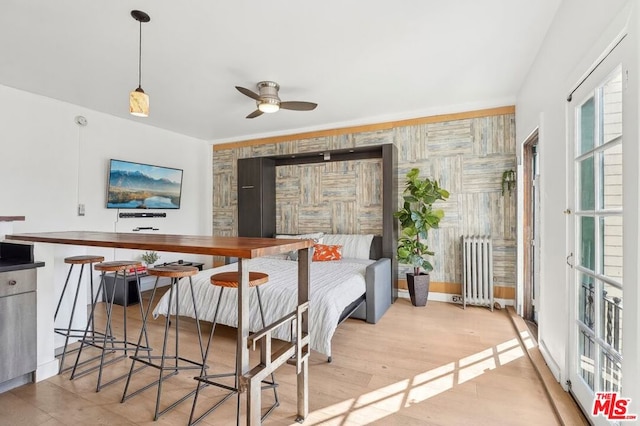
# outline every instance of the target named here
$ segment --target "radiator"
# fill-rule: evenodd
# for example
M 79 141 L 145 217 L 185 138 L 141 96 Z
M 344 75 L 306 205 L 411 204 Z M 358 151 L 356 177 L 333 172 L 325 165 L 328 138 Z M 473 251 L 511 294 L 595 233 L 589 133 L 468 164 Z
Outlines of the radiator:
M 467 304 L 471 305 L 488 306 L 493 311 L 494 303 L 493 272 L 492 243 L 490 236 L 462 236 L 462 243 L 463 272 L 462 293 L 463 306 L 465 309 Z

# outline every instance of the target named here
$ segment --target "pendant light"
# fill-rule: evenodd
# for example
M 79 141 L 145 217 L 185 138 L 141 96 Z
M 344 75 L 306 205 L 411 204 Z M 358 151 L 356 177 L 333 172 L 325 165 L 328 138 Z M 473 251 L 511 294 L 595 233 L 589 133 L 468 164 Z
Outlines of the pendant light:
M 139 22 L 139 68 L 138 72 L 139 78 L 139 82 L 138 86 L 134 91 L 130 92 L 130 113 L 135 116 L 144 117 L 148 117 L 149 113 L 149 97 L 143 90 L 141 86 L 141 31 L 142 33 L 141 27 L 143 22 L 145 23 L 150 21 L 149 15 L 142 11 L 136 10 L 132 10 L 131 15 L 135 20 Z

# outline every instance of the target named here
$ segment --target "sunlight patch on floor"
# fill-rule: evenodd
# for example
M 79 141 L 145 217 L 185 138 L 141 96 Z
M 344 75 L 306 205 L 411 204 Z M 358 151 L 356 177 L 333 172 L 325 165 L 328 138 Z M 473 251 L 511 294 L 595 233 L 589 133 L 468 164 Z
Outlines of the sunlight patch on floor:
M 409 380 L 403 380 L 390 385 L 389 385 L 360 396 L 353 404 L 355 408 L 361 408 L 366 407 L 372 404 L 376 404 L 380 408 L 393 412 L 395 412 L 402 408 L 403 404 L 403 400 L 404 390 L 410 386 Z
M 462 384 L 479 376 L 485 373 L 485 371 L 494 370 L 496 367 L 496 361 L 493 357 L 493 355 L 490 357 L 480 360 L 473 364 L 466 367 L 460 369 L 458 373 L 458 384 Z
M 520 336 L 524 344 L 524 345 L 527 349 L 531 349 L 536 346 L 536 344 L 533 338 L 529 332 L 527 331 L 522 331 L 521 333 L 520 331 Z
M 514 338 L 487 349 L 444 365 L 416 375 L 410 379 L 402 380 L 361 395 L 356 398 L 351 398 L 321 409 L 311 412 L 304 424 L 315 425 L 319 424 L 328 425 L 335 425 L 362 424 L 380 420 L 407 407 L 420 403 L 480 376 L 486 372 L 496 369 L 524 356 L 524 350 L 518 339 Z M 528 332 L 522 332 L 521 337 L 525 346 L 529 348 L 534 344 Z

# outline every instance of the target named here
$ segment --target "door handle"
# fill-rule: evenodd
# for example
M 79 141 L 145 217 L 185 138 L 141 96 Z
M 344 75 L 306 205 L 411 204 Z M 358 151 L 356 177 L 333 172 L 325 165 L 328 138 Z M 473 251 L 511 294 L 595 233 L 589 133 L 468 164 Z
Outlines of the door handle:
M 571 267 L 572 268 L 573 268 L 573 264 L 569 262 L 571 261 L 569 260 L 573 257 L 573 253 L 571 253 L 567 256 L 566 261 L 567 265 Z

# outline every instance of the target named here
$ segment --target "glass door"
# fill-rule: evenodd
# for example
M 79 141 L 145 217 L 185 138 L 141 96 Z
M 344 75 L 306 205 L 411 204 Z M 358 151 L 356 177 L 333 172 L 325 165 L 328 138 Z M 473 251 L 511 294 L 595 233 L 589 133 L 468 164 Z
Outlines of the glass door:
M 569 113 L 572 124 L 572 150 L 569 188 L 573 189 L 575 211 L 570 221 L 569 236 L 573 243 L 575 262 L 570 281 L 573 302 L 570 350 L 570 375 L 571 390 L 587 413 L 591 411 L 595 392 L 621 392 L 623 344 L 622 338 L 623 286 L 623 179 L 622 171 L 623 147 L 622 118 L 623 94 L 623 74 L 621 65 L 610 65 L 616 58 L 612 54 L 574 94 Z M 591 419 L 596 422 L 605 420 L 599 417 Z
M 540 180 L 539 169 L 539 156 L 537 150 L 537 139 L 536 144 L 532 146 L 532 177 L 533 177 L 531 189 L 532 193 L 532 204 L 531 208 L 532 222 L 532 227 L 531 262 L 530 267 L 532 271 L 531 299 L 532 307 L 532 316 L 531 321 L 538 324 L 538 314 L 540 307 L 538 303 L 539 297 L 540 275 L 540 248 L 541 244 L 540 237 L 540 209 L 541 211 L 539 186 Z
M 523 318 L 537 325 L 540 306 L 538 306 L 540 274 L 539 275 L 540 255 L 539 251 L 540 243 L 540 201 L 539 180 L 538 130 L 523 144 L 523 207 L 524 250 L 523 257 L 523 271 L 524 275 L 523 290 Z

